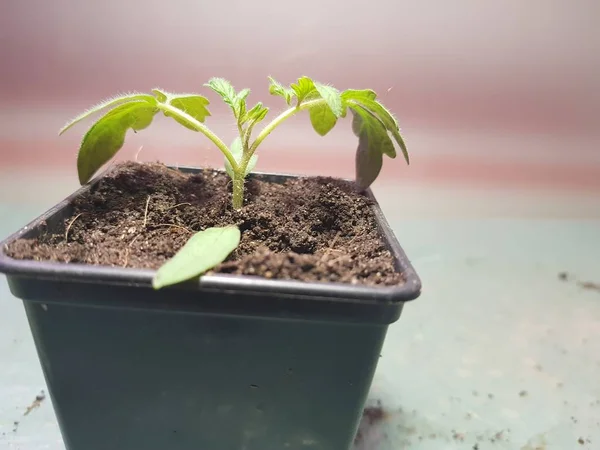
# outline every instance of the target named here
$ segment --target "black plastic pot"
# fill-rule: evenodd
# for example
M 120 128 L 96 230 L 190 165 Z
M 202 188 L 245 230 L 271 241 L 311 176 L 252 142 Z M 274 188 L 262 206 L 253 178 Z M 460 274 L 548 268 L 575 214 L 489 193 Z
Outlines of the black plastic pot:
M 70 200 L 89 189 L 87 185 L 0 244 L 0 272 L 6 273 L 11 292 L 23 301 L 65 444 L 69 450 L 285 450 L 290 449 L 347 450 L 352 444 L 389 324 L 398 320 L 405 302 L 419 296 L 421 283 L 376 204 L 374 208 L 381 231 L 407 281 L 404 285 L 392 288 L 281 281 L 230 275 L 205 276 L 199 281 L 155 292 L 151 287 L 152 271 L 10 259 L 3 253 L 6 244 L 17 238 L 37 236 L 44 222 L 46 231 L 58 227 L 71 212 Z M 278 181 L 290 176 L 256 173 L 252 176 Z

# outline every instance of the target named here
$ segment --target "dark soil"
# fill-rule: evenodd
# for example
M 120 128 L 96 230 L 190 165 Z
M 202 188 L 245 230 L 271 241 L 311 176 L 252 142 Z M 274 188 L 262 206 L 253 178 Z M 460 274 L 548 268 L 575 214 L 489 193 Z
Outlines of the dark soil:
M 253 180 L 247 181 L 245 207 L 238 211 L 231 209 L 231 187 L 226 174 L 208 169 L 194 175 L 182 173 L 160 164 L 126 162 L 117 166 L 94 187 L 73 201 L 73 212 L 58 229 L 49 229 L 37 239 L 22 239 L 14 242 L 6 249 L 8 256 L 18 259 L 43 260 L 113 266 L 156 269 L 179 250 L 193 233 L 209 227 L 237 224 L 242 232 L 240 245 L 223 264 L 215 268 L 213 272 L 253 275 L 269 278 L 356 283 L 372 285 L 397 285 L 403 282 L 402 275 L 395 270 L 392 256 L 385 247 L 377 229 L 369 199 L 356 191 L 353 183 L 327 178 L 309 178 L 290 180 L 282 184 Z

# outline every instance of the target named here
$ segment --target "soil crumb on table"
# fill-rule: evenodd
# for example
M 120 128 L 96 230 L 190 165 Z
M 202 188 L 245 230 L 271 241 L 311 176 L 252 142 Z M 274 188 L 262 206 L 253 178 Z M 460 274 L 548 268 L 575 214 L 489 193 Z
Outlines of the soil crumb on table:
M 377 229 L 369 198 L 358 192 L 353 183 L 324 177 L 316 177 L 288 180 L 281 184 L 256 180 L 247 180 L 244 207 L 236 212 L 231 206 L 231 182 L 225 173 L 206 169 L 197 174 L 186 174 L 157 163 L 126 162 L 118 165 L 96 185 L 72 202 L 73 211 L 59 227 L 49 228 L 38 238 L 16 240 L 6 249 L 8 256 L 18 259 L 42 260 L 135 268 L 156 269 L 175 254 L 195 232 L 214 226 L 238 225 L 242 233 L 240 245 L 225 262 L 215 268 L 212 272 L 252 275 L 276 279 L 337 282 L 372 285 L 397 285 L 403 283 L 402 275 L 396 271 L 392 256 L 385 246 Z
M 386 419 L 388 415 L 382 404 L 379 399 L 376 404 L 376 405 L 365 407 L 363 411 L 362 417 L 354 442 L 355 444 L 360 443 L 363 439 L 366 432 L 371 428 L 375 426 Z

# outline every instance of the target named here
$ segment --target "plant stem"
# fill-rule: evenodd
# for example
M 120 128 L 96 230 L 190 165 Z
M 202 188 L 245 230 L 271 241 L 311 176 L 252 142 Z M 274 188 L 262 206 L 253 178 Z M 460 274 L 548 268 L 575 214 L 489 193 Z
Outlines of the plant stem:
M 254 123 L 250 124 L 245 134 L 241 134 L 243 149 L 243 154 L 238 170 L 234 169 L 233 186 L 233 209 L 239 209 L 243 206 L 244 186 L 244 177 L 247 167 L 252 156 L 256 149 L 273 130 L 283 122 L 294 115 L 298 112 L 325 103 L 324 99 L 318 99 L 302 103 L 298 106 L 286 110 L 270 122 L 259 134 L 251 146 L 248 148 L 248 142 Z
M 234 176 L 232 180 L 232 205 L 235 210 L 239 209 L 243 207 L 244 195 L 245 186 L 244 185 L 245 180 L 243 175 L 243 171 L 242 173 L 234 172 Z
M 224 155 L 233 168 L 236 173 L 239 169 L 237 162 L 227 147 L 220 138 L 204 125 L 196 119 L 180 109 L 164 103 L 159 102 L 157 105 L 162 111 L 167 112 L 181 119 L 209 138 L 219 149 Z
M 303 103 L 298 106 L 289 109 L 280 114 L 267 125 L 263 129 L 259 134 L 251 146 L 247 155 L 245 155 L 240 165 L 245 168 L 246 165 L 256 149 L 273 130 L 283 122 L 294 115 L 298 112 L 325 103 L 324 99 L 320 98 L 320 99 L 313 100 Z

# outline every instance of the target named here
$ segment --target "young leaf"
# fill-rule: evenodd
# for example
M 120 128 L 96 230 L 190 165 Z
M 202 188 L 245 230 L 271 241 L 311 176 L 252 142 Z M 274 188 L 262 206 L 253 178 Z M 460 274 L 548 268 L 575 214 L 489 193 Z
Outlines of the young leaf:
M 134 93 L 108 99 L 94 106 L 71 120 L 59 131 L 59 135 L 61 135 L 66 131 L 77 123 L 83 120 L 93 114 L 106 108 L 116 106 L 123 103 L 135 101 L 142 101 L 146 102 L 150 105 L 156 105 L 156 100 L 152 95 Z
M 314 106 L 309 110 L 310 120 L 313 128 L 319 135 L 324 136 L 336 125 L 337 119 L 329 106 L 325 104 L 320 104 L 322 105 Z
M 269 91 L 270 95 L 277 95 L 283 97 L 288 105 L 291 105 L 292 100 L 294 96 L 294 91 L 290 89 L 285 87 L 280 83 L 271 77 L 268 77 L 270 82 Z
M 248 121 L 256 123 L 262 121 L 265 117 L 269 110 L 266 106 L 265 108 L 260 102 L 244 114 L 242 122 L 248 122 Z
M 240 230 L 235 226 L 209 228 L 195 234 L 186 243 L 172 258 L 159 268 L 154 277 L 152 283 L 154 289 L 158 289 L 192 279 L 199 276 L 223 262 L 238 245 L 241 237 Z
M 234 88 L 230 82 L 222 78 L 212 78 L 205 86 L 210 88 L 222 97 L 225 103 L 230 106 L 234 113 L 235 117 L 239 119 L 244 113 L 246 108 L 245 103 L 246 99 L 250 92 L 250 89 L 243 89 L 237 95 Z
M 359 138 L 359 143 L 356 155 L 356 179 L 358 186 L 362 189 L 366 189 L 375 181 L 382 167 L 382 155 L 389 152 L 391 147 L 393 151 L 393 144 L 389 136 L 385 127 L 377 117 L 359 105 L 352 105 L 351 109 L 353 113 L 353 131 Z
M 342 117 L 345 113 L 340 92 L 336 89 L 330 86 L 324 85 L 314 81 L 314 86 L 319 94 L 325 101 L 332 112 L 337 118 Z
M 169 94 L 168 93 L 157 88 L 153 89 L 152 90 L 152 91 L 155 96 L 158 100 L 159 102 L 163 103 L 167 103 L 168 101 Z
M 230 147 L 230 152 L 238 164 L 241 162 L 243 155 L 243 149 L 242 142 L 240 137 L 236 137 Z M 244 177 L 253 170 L 256 165 L 258 157 L 256 154 L 253 154 L 249 161 L 244 174 Z M 228 160 L 225 157 L 225 168 L 227 173 L 232 180 L 234 177 L 234 172 L 232 167 Z
M 136 131 L 148 127 L 159 109 L 144 101 L 133 101 L 118 106 L 99 119 L 89 130 L 85 135 L 82 141 L 78 155 L 77 163 L 79 180 L 82 185 L 88 182 L 98 169 L 112 158 L 123 146 L 127 130 L 130 128 Z
M 235 90 L 232 85 L 229 81 L 222 78 L 212 78 L 204 85 L 210 88 L 214 91 L 221 96 L 225 103 L 234 108 L 236 95 Z
M 250 93 L 250 89 L 243 89 L 236 95 L 234 103 L 235 105 L 234 115 L 239 119 L 245 115 L 246 109 L 246 99 Z
M 250 90 L 245 88 L 246 89 L 243 89 L 236 95 L 235 100 L 236 104 L 238 102 L 245 101 L 247 98 L 250 92 Z
M 290 87 L 294 92 L 297 98 L 297 104 L 299 105 L 306 99 L 311 97 L 318 92 L 313 81 L 309 77 L 304 76 L 299 78 L 295 84 L 291 84 Z

